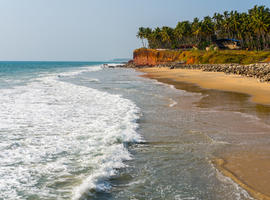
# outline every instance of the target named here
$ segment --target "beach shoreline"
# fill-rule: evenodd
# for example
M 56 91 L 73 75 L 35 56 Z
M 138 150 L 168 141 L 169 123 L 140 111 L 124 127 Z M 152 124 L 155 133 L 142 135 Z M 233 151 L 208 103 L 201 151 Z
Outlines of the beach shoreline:
M 142 68 L 135 68 L 139 71 L 145 73 L 147 77 L 155 79 L 169 79 L 180 82 L 184 82 L 193 84 L 197 85 L 202 88 L 218 90 L 232 92 L 241 93 L 249 95 L 252 102 L 266 105 L 270 105 L 270 84 L 265 82 L 261 82 L 255 78 L 245 77 L 238 75 L 230 74 L 226 74 L 222 72 L 208 72 L 196 69 L 172 69 L 164 67 L 146 67 Z
M 212 160 L 212 162 L 216 169 L 225 176 L 229 178 L 250 194 L 253 198 L 261 200 L 270 200 L 270 196 L 266 195 L 267 194 L 262 193 L 246 183 L 245 180 L 241 180 L 234 172 L 226 167 L 226 165 L 228 161 L 224 159 L 220 158 L 215 158 L 217 159 Z
M 136 68 L 137 71 L 145 73 L 141 76 L 149 78 L 155 79 L 161 82 L 174 85 L 177 89 L 177 84 L 185 83 L 192 84 L 204 89 L 211 90 L 215 90 L 227 92 L 233 92 L 247 95 L 250 102 L 256 104 L 260 104 L 268 106 L 270 105 L 270 87 L 269 83 L 261 82 L 254 78 L 245 77 L 237 75 L 226 74 L 222 72 L 209 72 L 193 69 L 171 69 L 167 67 L 145 67 L 141 68 Z M 250 195 L 256 199 L 261 199 L 266 200 L 270 199 L 269 190 L 268 186 L 261 187 L 263 182 L 267 182 L 270 174 L 266 169 L 270 164 L 269 159 L 264 159 L 262 160 L 256 156 L 254 156 L 249 152 L 241 151 L 234 154 L 234 152 L 230 155 L 219 155 L 211 161 L 216 169 L 226 177 L 228 177 L 242 188 L 247 191 Z M 253 169 L 265 170 L 260 175 L 260 180 L 256 181 L 258 175 Z M 269 155 L 267 146 L 264 156 L 268 157 Z M 251 170 L 245 169 L 245 165 L 253 168 Z M 236 160 L 236 154 L 241 158 Z M 249 154 L 253 156 L 247 158 Z

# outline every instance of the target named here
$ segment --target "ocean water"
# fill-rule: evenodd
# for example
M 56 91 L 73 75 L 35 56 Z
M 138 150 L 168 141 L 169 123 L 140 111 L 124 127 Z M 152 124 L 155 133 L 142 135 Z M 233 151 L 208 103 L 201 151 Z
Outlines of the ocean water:
M 1 160 L 0 169 L 0 199 L 79 199 L 83 194 L 92 190 L 110 190 L 110 184 L 105 180 L 116 173 L 116 169 L 125 167 L 124 161 L 132 158 L 126 147 L 126 144 L 141 141 L 141 137 L 136 131 L 138 125 L 136 121 L 139 117 L 140 110 L 133 102 L 118 95 L 100 91 L 90 87 L 92 82 L 99 82 L 96 78 L 88 79 L 88 86 L 79 85 L 70 81 L 71 78 L 76 77 L 83 73 L 94 73 L 101 70 L 101 63 L 75 63 L 8 62 L 0 64 L 1 91 L 0 98 L 1 109 L 0 114 L 0 156 Z
M 268 145 L 269 139 L 268 135 L 269 127 L 261 118 L 254 118 L 254 113 L 248 113 L 241 110 L 206 106 L 205 98 L 209 95 L 201 91 L 178 90 L 171 86 L 153 80 L 140 77 L 140 73 L 131 69 L 111 68 L 102 68 L 103 63 L 83 62 L 0 62 L 0 71 L 0 199 L 136 199 L 252 199 L 245 190 L 241 189 L 237 184 L 217 171 L 211 162 L 215 155 L 232 146 L 240 146 L 246 148 L 246 143 L 251 144 L 255 142 Z M 261 142 L 240 134 L 247 129 L 251 132 L 253 128 L 260 131 L 261 135 L 266 135 Z M 244 130 L 239 130 L 239 124 L 250 126 Z M 236 100 L 229 100 L 236 103 L 241 96 Z M 226 125 L 230 123 L 230 131 Z M 203 106 L 197 103 L 204 102 Z

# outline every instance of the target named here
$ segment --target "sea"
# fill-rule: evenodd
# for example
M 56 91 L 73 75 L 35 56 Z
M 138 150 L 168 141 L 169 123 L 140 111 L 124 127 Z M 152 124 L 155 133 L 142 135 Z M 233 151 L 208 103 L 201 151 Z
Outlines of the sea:
M 239 124 L 249 130 L 261 129 L 261 135 L 269 132 L 268 114 L 252 104 L 242 104 L 249 99 L 245 95 L 215 91 L 205 91 L 184 83 L 177 89 L 170 84 L 143 77 L 143 73 L 130 69 L 117 67 L 120 63 L 94 62 L 0 62 L 0 199 L 7 200 L 26 199 L 33 200 L 40 199 L 44 200 L 63 199 L 81 200 L 90 199 L 136 200 L 153 199 L 179 200 L 220 199 L 253 199 L 247 192 L 217 170 L 212 162 L 216 155 L 229 147 L 249 148 L 245 144 L 269 144 L 269 136 L 259 141 L 243 135 Z M 107 63 L 114 68 L 104 67 Z

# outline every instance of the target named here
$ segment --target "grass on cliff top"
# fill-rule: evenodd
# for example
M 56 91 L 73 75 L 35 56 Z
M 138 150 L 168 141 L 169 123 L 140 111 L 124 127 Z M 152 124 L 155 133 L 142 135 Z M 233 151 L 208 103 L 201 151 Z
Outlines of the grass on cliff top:
M 249 64 L 261 62 L 270 62 L 270 51 L 257 51 L 235 50 L 219 50 L 215 51 L 193 50 L 165 50 L 147 49 L 143 48 L 135 50 L 136 53 L 143 53 L 150 52 L 158 56 L 161 60 L 164 59 L 164 62 L 185 62 L 188 64 L 223 64 L 230 63 Z
M 233 50 L 221 50 L 217 51 L 192 51 L 186 59 L 187 64 L 191 59 L 190 63 L 197 64 L 195 63 L 200 63 L 204 64 L 208 63 L 212 64 L 216 63 L 217 64 L 230 63 L 249 64 L 261 62 L 267 62 L 270 58 L 270 51 L 253 51 Z

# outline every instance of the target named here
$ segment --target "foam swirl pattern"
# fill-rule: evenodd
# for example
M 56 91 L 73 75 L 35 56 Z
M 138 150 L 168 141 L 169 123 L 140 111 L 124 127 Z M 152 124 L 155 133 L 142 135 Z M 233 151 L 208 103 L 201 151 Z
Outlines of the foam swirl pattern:
M 0 169 L 0 199 L 80 199 L 84 194 L 91 195 L 92 191 L 106 190 L 110 189 L 108 178 L 116 173 L 116 169 L 125 167 L 124 160 L 130 160 L 131 156 L 126 147 L 125 143 L 140 141 L 140 137 L 136 131 L 138 125 L 136 121 L 139 117 L 139 110 L 133 102 L 123 98 L 119 95 L 114 95 L 87 87 L 61 81 L 61 75 L 50 74 L 31 80 L 25 85 L 2 89 L 0 93 Z M 62 76 L 73 76 L 79 73 L 75 71 L 70 74 L 66 73 Z

